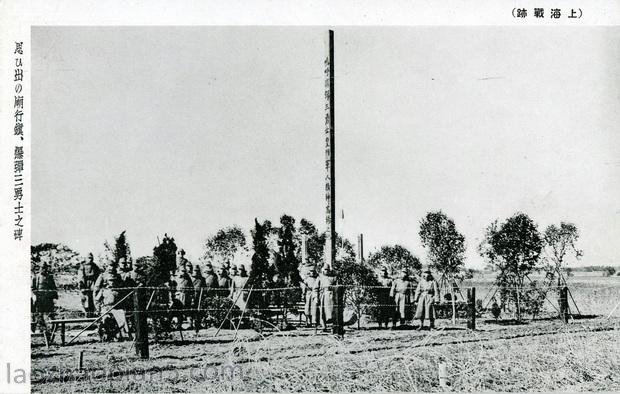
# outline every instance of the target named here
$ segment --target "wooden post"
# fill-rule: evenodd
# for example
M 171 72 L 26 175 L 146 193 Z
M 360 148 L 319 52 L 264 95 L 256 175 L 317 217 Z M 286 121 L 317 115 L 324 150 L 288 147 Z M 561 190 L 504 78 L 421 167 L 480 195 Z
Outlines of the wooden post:
M 564 323 L 568 323 L 569 314 L 568 305 L 568 287 L 564 286 L 566 287 L 561 288 L 560 291 L 559 308 L 560 306 L 560 317 Z
M 452 310 L 452 324 L 455 325 L 456 325 L 456 305 L 454 288 L 453 285 L 451 291 Z
M 475 287 L 467 288 L 467 309 L 468 313 L 467 314 L 468 318 L 467 323 L 467 328 L 473 330 L 477 329 L 475 325 L 476 316 L 475 293 Z
M 301 242 L 301 262 L 300 266 L 303 267 L 308 264 L 307 263 L 307 234 L 302 234 Z
M 336 248 L 337 236 L 336 232 L 335 175 L 335 95 L 334 72 L 334 32 L 329 30 L 327 36 L 326 49 L 327 51 L 324 63 L 325 81 L 325 126 L 324 130 L 325 146 L 325 193 L 326 209 L 325 213 L 326 233 L 326 239 L 324 251 L 324 259 L 325 263 L 330 269 L 334 269 L 334 265 L 336 258 Z M 337 285 L 334 295 L 334 302 L 335 308 L 333 322 L 333 332 L 338 335 L 343 335 L 344 288 Z
M 442 389 L 446 389 L 448 386 L 448 379 L 447 366 L 445 362 L 444 361 L 440 361 L 438 365 L 438 370 L 439 384 Z
M 136 334 L 135 346 L 136 354 L 142 359 L 148 359 L 149 357 L 148 328 L 147 323 L 147 318 L 145 300 L 145 289 L 141 288 L 137 288 L 134 293 L 134 317 Z
M 80 350 L 78 357 L 78 371 L 84 370 L 83 369 L 83 364 L 84 350 Z
M 62 322 L 61 325 L 61 343 L 63 347 L 65 345 L 65 341 L 66 327 L 64 322 Z
M 344 287 L 338 282 L 335 289 L 334 296 L 335 294 L 334 307 L 334 312 L 332 329 L 332 333 L 338 336 L 342 337 L 344 334 L 344 324 L 343 320 L 344 300 Z
M 453 278 L 451 278 L 447 280 L 447 282 L 450 287 L 451 300 L 452 312 L 452 324 L 456 326 L 456 306 L 455 293 L 454 289 L 455 287 L 455 283 Z
M 359 234 L 358 237 L 358 262 L 359 264 L 363 264 L 364 262 L 364 255 L 363 238 L 363 234 Z
M 517 304 L 516 317 L 518 322 L 522 321 L 521 320 L 521 316 L 520 299 L 520 287 L 518 284 L 516 287 L 516 294 Z

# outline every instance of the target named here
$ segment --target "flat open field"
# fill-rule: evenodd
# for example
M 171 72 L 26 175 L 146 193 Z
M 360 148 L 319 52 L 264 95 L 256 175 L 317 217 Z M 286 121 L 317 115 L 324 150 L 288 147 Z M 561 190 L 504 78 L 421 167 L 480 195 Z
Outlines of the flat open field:
M 597 318 L 572 320 L 566 325 L 556 319 L 528 321 L 520 325 L 508 325 L 481 317 L 475 331 L 466 330 L 462 319 L 453 327 L 450 320 L 439 320 L 435 331 L 398 330 L 378 330 L 371 324 L 359 330 L 349 326 L 343 341 L 306 327 L 284 332 L 276 331 L 260 334 L 251 330 L 240 330 L 236 339 L 233 331 L 223 330 L 214 338 L 215 329 L 202 330 L 197 336 L 188 330 L 183 333 L 185 341 L 181 342 L 179 333 L 173 333 L 171 339 L 150 345 L 150 360 L 137 359 L 131 342 L 98 343 L 95 336 L 82 337 L 69 346 L 44 348 L 41 338 L 33 338 L 32 361 L 32 389 L 36 392 L 110 392 L 133 391 L 157 392 L 236 391 L 444 391 L 448 390 L 465 391 L 545 391 L 549 390 L 574 391 L 620 391 L 620 309 L 606 318 L 620 298 L 620 281 L 616 278 L 575 278 L 573 293 L 584 314 L 597 314 Z M 440 362 L 446 365 L 449 387 L 440 388 L 438 372 Z M 80 351 L 84 351 L 84 372 L 76 369 Z M 477 289 L 484 285 L 478 278 Z M 66 334 L 70 339 L 75 332 Z

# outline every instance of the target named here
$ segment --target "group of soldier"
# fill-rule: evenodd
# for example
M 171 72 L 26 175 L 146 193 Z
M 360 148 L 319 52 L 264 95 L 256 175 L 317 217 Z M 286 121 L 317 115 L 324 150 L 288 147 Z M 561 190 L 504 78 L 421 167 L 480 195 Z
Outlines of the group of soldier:
M 177 318 L 179 325 L 188 320 L 189 327 L 198 330 L 201 324 L 198 312 L 206 300 L 213 296 L 228 297 L 243 310 L 248 300 L 248 274 L 244 265 L 234 266 L 222 266 L 217 274 L 210 263 L 206 263 L 204 273 L 200 266 L 191 264 L 185 257 L 185 252 L 180 250 L 175 270 L 170 274 L 162 294 L 169 310 L 178 311 Z M 77 274 L 82 306 L 87 318 L 108 314 L 114 319 L 120 336 L 130 337 L 129 323 L 126 318 L 126 312 L 133 309 L 133 299 L 129 296 L 137 286 L 144 286 L 140 269 L 132 261 L 122 257 L 108 263 L 104 272 L 95 264 L 92 252 L 79 266 Z M 391 320 L 393 329 L 399 321 L 401 326 L 411 317 L 410 309 L 415 305 L 415 319 L 419 319 L 421 323 L 418 329 L 422 329 L 425 320 L 429 320 L 430 328 L 434 328 L 435 313 L 434 305 L 439 299 L 437 284 L 429 270 L 425 270 L 419 280 L 413 279 L 405 268 L 395 279 L 390 276 L 387 268 L 383 267 L 379 280 L 381 285 L 377 290 L 378 324 L 387 328 Z M 335 272 L 326 264 L 320 271 L 309 269 L 301 274 L 301 291 L 307 325 L 316 326 L 322 324 L 324 329 L 334 322 L 337 283 Z M 45 320 L 54 317 L 54 303 L 58 296 L 57 289 L 47 261 L 39 263 L 39 270 L 33 279 L 32 291 L 33 330 L 40 324 L 45 327 Z M 293 304 L 295 300 L 286 300 L 287 305 Z
M 77 272 L 77 285 L 81 295 L 81 302 L 85 316 L 91 318 L 98 316 L 109 315 L 114 321 L 103 319 L 100 325 L 105 327 L 107 323 L 115 325 L 116 336 L 131 338 L 130 331 L 131 317 L 127 320 L 127 311 L 133 310 L 133 298 L 129 297 L 136 287 L 145 285 L 144 274 L 140 267 L 124 257 L 109 262 L 103 271 L 95 262 L 91 252 L 87 259 L 80 262 Z M 217 275 L 210 263 L 206 263 L 204 275 L 200 266 L 191 264 L 184 256 L 182 249 L 179 253 L 179 262 L 158 293 L 164 297 L 164 309 L 175 311 L 179 325 L 188 320 L 191 328 L 198 329 L 200 322 L 195 313 L 186 312 L 192 310 L 199 310 L 204 301 L 213 296 L 229 297 L 239 305 L 247 301 L 246 283 L 249 279 L 244 265 L 222 267 Z M 55 302 L 58 298 L 58 290 L 47 259 L 36 259 L 35 264 L 36 273 L 33 278 L 31 303 L 33 332 L 39 328 L 45 335 L 49 335 L 49 328 L 47 322 L 55 317 Z
M 421 321 L 418 330 L 423 330 L 425 320 L 429 320 L 429 329 L 433 329 L 435 318 L 435 303 L 439 303 L 439 296 L 438 285 L 429 269 L 423 271 L 421 278 L 417 281 L 411 277 L 407 269 L 403 269 L 398 277 L 394 278 L 389 274 L 387 267 L 383 267 L 379 280 L 381 285 L 377 289 L 378 312 L 377 317 L 380 328 L 384 324 L 387 329 L 391 319 L 393 328 L 397 327 L 397 321 L 402 327 L 409 318 L 411 307 L 416 305 L 415 318 Z M 304 313 L 308 325 L 317 325 L 322 323 L 324 328 L 333 321 L 336 278 L 333 272 L 328 266 L 324 266 L 320 274 L 314 269 L 302 276 L 302 289 L 305 305 Z M 360 291 L 354 288 L 349 291 Z
M 418 282 L 411 277 L 407 269 L 402 270 L 399 277 L 393 279 L 389 276 L 387 268 L 383 267 L 380 279 L 381 287 L 379 293 L 379 327 L 385 324 L 386 329 L 391 319 L 393 322 L 393 329 L 399 321 L 402 327 L 407 319 L 412 306 L 416 305 L 414 319 L 421 321 L 418 330 L 423 330 L 425 320 L 429 320 L 429 329 L 434 329 L 435 314 L 435 303 L 440 302 L 439 295 L 438 286 L 429 268 L 424 270 Z
M 47 338 L 48 333 L 46 321 L 55 317 L 55 309 L 54 304 L 58 297 L 57 287 L 54 279 L 51 273 L 49 263 L 45 260 L 38 263 L 37 271 L 32 280 L 31 313 L 32 311 L 31 328 L 33 333 L 39 326 Z

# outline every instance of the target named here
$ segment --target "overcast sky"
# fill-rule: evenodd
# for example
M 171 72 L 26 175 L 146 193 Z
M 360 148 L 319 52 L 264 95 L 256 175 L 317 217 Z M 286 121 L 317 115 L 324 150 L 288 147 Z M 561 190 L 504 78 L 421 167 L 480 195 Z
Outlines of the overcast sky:
M 324 230 L 324 130 L 323 69 L 325 28 L 140 27 L 132 28 L 33 27 L 32 242 L 62 242 L 82 253 L 103 251 L 103 242 L 126 230 L 134 257 L 150 254 L 159 236 L 168 231 L 193 260 L 199 258 L 205 238 L 228 224 L 250 228 L 255 217 L 277 221 L 282 213 L 308 218 Z M 444 210 L 468 240 L 467 266 L 482 267 L 476 248 L 488 223 L 520 211 L 530 214 L 542 230 L 551 223 L 574 222 L 581 231 L 582 264 L 618 264 L 620 246 L 620 28 L 471 27 L 383 28 L 335 28 L 337 209 L 346 216 L 337 228 L 352 240 L 363 232 L 367 253 L 384 244 L 401 243 L 425 260 L 418 233 L 420 219 L 430 210 Z

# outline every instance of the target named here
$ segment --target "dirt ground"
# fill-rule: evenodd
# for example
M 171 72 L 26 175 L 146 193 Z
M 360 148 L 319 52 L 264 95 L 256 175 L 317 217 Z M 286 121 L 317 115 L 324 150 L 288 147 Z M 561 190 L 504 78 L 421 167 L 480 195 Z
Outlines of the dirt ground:
M 40 339 L 33 339 L 32 358 L 32 391 L 37 392 L 105 392 L 138 391 L 142 392 L 253 391 L 267 392 L 284 391 L 482 391 L 486 390 L 509 391 L 548 390 L 575 391 L 620 390 L 620 318 L 600 318 L 575 320 L 566 325 L 556 320 L 536 321 L 520 325 L 501 325 L 491 321 L 479 321 L 476 331 L 466 330 L 464 320 L 451 327 L 451 321 L 439 321 L 437 331 L 360 329 L 349 328 L 341 341 L 326 333 L 307 328 L 260 334 L 251 330 L 241 330 L 234 339 L 234 331 L 223 330 L 214 338 L 215 329 L 203 330 L 197 335 L 186 330 L 183 343 L 177 333 L 169 340 L 150 344 L 150 360 L 137 359 L 131 342 L 98 343 L 93 336 L 82 338 L 69 346 L 44 348 Z M 438 372 L 440 362 L 446 365 L 448 386 L 440 387 Z M 77 371 L 79 352 L 84 351 L 84 371 Z
M 303 328 L 287 331 L 256 332 L 251 330 L 240 330 L 236 338 L 233 331 L 223 329 L 216 338 L 214 329 L 203 330 L 197 335 L 190 331 L 184 331 L 182 342 L 178 331 L 167 340 L 150 344 L 150 360 L 141 360 L 136 357 L 132 342 L 100 343 L 93 330 L 70 345 L 45 347 L 41 337 L 33 338 L 31 379 L 33 392 L 177 392 L 258 391 L 262 392 L 301 391 L 558 391 L 620 391 L 620 307 L 607 317 L 620 300 L 620 278 L 576 277 L 570 279 L 572 292 L 582 313 L 599 316 L 591 319 L 572 320 L 566 325 L 556 319 L 527 321 L 519 326 L 478 318 L 476 331 L 465 330 L 466 322 L 461 320 L 453 327 L 450 320 L 438 320 L 437 330 L 420 332 L 409 328 L 398 330 L 377 330 L 374 324 L 363 324 L 361 330 L 349 326 L 343 340 L 313 329 Z M 60 294 L 59 315 L 66 318 L 81 316 L 78 291 L 67 291 Z M 490 299 L 494 292 L 492 277 L 487 275 L 469 281 L 463 286 L 476 286 L 479 300 Z M 557 316 L 552 294 L 542 316 Z M 440 386 L 439 365 L 445 365 L 448 386 Z M 84 357 L 84 370 L 77 370 L 80 351 Z M 67 332 L 68 341 L 78 331 Z

